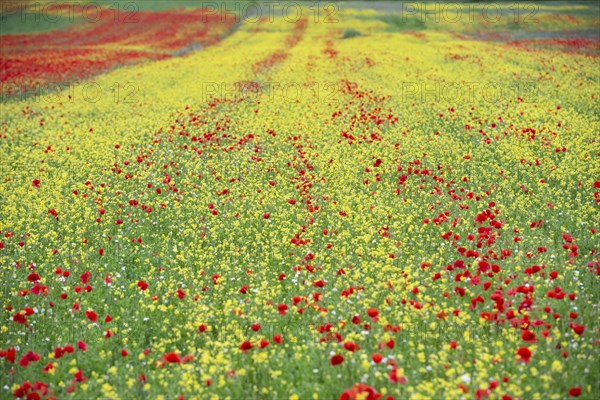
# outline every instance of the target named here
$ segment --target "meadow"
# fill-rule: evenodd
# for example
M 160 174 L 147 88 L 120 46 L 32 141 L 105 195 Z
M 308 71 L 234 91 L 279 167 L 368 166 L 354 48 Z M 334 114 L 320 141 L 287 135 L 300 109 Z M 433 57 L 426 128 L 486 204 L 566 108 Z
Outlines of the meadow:
M 2 9 L 0 156 L 0 398 L 55 399 L 429 399 L 596 399 L 600 392 L 600 208 L 599 7 L 592 3 L 499 3 L 491 7 L 467 3 L 458 12 L 441 5 L 430 14 L 391 2 L 323 3 L 253 9 L 245 2 L 198 6 L 199 2 L 83 2 L 77 3 L 22 2 Z

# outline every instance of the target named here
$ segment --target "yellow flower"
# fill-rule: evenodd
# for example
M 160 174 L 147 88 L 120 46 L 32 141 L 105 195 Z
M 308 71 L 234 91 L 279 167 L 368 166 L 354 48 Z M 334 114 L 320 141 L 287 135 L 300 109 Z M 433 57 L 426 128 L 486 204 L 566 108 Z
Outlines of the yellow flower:
M 562 371 L 563 367 L 562 368 L 562 364 L 559 360 L 555 360 L 552 362 L 551 369 L 554 372 L 558 372 Z

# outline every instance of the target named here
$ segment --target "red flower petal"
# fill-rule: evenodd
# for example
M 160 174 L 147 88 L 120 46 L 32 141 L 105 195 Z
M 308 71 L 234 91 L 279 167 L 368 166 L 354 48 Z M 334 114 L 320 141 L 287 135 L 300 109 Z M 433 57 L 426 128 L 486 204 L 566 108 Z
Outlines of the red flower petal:
M 86 317 L 91 321 L 95 323 L 97 320 L 97 315 L 94 311 L 90 310 L 87 310 L 86 313 Z
M 568 393 L 570 397 L 576 397 L 580 396 L 582 391 L 581 388 L 577 387 L 574 387 L 570 389 Z
M 163 355 L 163 360 L 168 363 L 180 363 L 181 361 L 180 355 L 174 352 L 170 352 Z
M 332 355 L 330 362 L 332 366 L 335 366 L 340 364 L 344 361 L 344 357 L 341 355 L 337 354 L 333 356 Z

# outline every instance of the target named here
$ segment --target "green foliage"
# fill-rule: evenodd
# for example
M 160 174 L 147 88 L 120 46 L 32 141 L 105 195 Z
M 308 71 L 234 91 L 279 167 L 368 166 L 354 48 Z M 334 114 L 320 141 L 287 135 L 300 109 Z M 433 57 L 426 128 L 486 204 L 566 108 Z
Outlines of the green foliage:
M 356 37 L 362 35 L 360 31 L 353 29 L 345 29 L 342 35 L 342 38 L 345 39 Z
M 65 28 L 75 23 L 80 22 L 80 18 L 75 17 L 71 18 L 66 14 L 63 16 L 52 16 L 52 20 L 39 13 L 22 12 L 18 11 L 12 14 L 0 15 L 0 35 L 15 34 L 40 33 Z

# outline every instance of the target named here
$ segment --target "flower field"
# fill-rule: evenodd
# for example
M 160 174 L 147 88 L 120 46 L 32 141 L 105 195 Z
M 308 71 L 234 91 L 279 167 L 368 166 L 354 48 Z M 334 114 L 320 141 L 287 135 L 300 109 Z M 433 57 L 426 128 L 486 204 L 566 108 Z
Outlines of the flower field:
M 2 94 L 0 132 L 0 398 L 55 399 L 413 399 L 597 399 L 600 392 L 600 89 L 599 48 L 597 7 L 536 5 L 533 23 L 516 26 L 513 16 L 494 22 L 478 8 L 459 22 L 428 20 L 373 8 L 322 4 L 315 9 L 304 5 L 297 14 L 247 14 L 245 19 L 202 8 L 135 11 L 137 22 L 127 23 L 108 14 L 92 24 L 83 19 L 49 32 L 23 32 L 1 36 Z
M 61 30 L 35 34 L 5 35 L 0 51 L 1 81 L 3 85 L 2 94 L 19 94 L 37 91 L 40 86 L 59 85 L 63 83 L 89 78 L 119 66 L 170 57 L 175 53 L 215 43 L 220 37 L 231 29 L 235 21 L 233 16 L 226 18 L 204 14 L 202 10 L 184 11 L 180 10 L 160 12 L 138 12 L 132 7 L 116 7 L 112 9 L 98 6 L 94 8 L 88 6 L 64 4 L 45 8 L 37 7 L 30 10 L 29 20 L 69 18 L 74 20 L 76 16 L 89 23 L 70 25 Z

